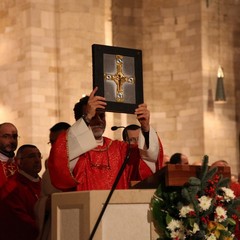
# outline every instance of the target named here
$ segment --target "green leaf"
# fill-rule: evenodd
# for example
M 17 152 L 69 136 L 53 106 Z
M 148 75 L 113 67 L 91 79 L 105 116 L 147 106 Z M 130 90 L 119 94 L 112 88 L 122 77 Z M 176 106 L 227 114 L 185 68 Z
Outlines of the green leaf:
M 201 169 L 200 179 L 204 179 L 207 173 L 208 169 L 208 157 L 206 154 L 203 159 L 203 161 Z
M 166 224 L 168 225 L 173 219 L 168 213 L 166 216 Z
M 190 177 L 188 183 L 193 186 L 200 186 L 201 184 L 201 180 L 198 178 L 194 177 Z

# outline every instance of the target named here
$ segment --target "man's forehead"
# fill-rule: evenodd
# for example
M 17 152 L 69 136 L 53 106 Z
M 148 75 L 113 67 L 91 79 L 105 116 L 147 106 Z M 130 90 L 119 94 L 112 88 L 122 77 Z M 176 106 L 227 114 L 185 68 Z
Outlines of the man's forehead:
M 12 124 L 8 123 L 10 124 L 7 123 L 6 124 L 2 124 L 0 127 L 0 131 L 5 133 L 9 133 L 8 132 L 10 133 L 15 132 L 17 132 L 17 131 L 16 127 Z
M 24 149 L 22 153 L 24 156 L 24 154 L 35 153 L 39 153 L 40 152 L 38 148 L 34 147 L 28 147 Z
M 128 129 L 128 133 L 131 134 L 137 134 L 138 135 L 140 131 L 140 127 L 139 129 L 132 130 Z

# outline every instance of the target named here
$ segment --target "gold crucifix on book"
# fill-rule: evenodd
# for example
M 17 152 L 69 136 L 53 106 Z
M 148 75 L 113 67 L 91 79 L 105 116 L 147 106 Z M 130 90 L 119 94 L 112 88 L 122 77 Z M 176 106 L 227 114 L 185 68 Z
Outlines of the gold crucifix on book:
M 132 76 L 128 77 L 124 75 L 123 70 L 123 56 L 121 55 L 116 55 L 116 66 L 117 70 L 115 74 L 111 74 L 105 73 L 104 76 L 104 80 L 107 80 L 114 81 L 117 87 L 116 95 L 115 98 L 117 102 L 124 102 L 124 97 L 123 84 L 127 82 L 128 83 L 134 84 L 135 82 L 135 78 Z

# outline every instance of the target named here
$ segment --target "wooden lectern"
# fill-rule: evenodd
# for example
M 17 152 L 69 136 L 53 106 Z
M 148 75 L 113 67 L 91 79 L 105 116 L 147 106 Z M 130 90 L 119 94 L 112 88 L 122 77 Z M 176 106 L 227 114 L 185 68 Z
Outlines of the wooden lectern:
M 159 183 L 163 183 L 168 187 L 172 187 L 183 186 L 183 184 L 187 182 L 190 177 L 194 177 L 199 176 L 201 168 L 201 166 L 189 165 L 171 164 L 169 164 L 164 167 L 151 176 L 133 186 L 132 189 L 155 189 L 158 187 Z M 216 173 L 220 174 L 224 177 L 230 178 L 231 174 L 230 167 L 220 166 L 218 168 L 218 172 Z
M 200 170 L 200 166 L 182 165 L 168 165 L 157 172 L 150 177 L 137 184 L 131 190 L 115 190 L 94 236 L 94 240 L 131 240 L 135 239 L 140 240 L 150 240 L 157 239 L 153 224 L 150 217 L 149 210 L 149 204 L 156 189 L 160 183 L 165 183 L 165 185 L 170 187 L 181 186 L 188 181 L 189 177 L 196 176 Z M 52 195 L 52 240 L 88 240 L 90 235 L 110 191 L 101 191 L 88 191 L 78 192 L 56 193 Z M 230 177 L 230 167 L 219 167 L 217 171 L 225 177 Z

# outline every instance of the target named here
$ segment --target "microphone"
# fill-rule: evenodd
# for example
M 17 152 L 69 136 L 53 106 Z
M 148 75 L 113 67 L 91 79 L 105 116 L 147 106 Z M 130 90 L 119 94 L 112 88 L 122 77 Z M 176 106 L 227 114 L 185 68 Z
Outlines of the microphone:
M 112 126 L 111 129 L 113 131 L 115 131 L 120 128 L 126 128 L 123 126 Z

